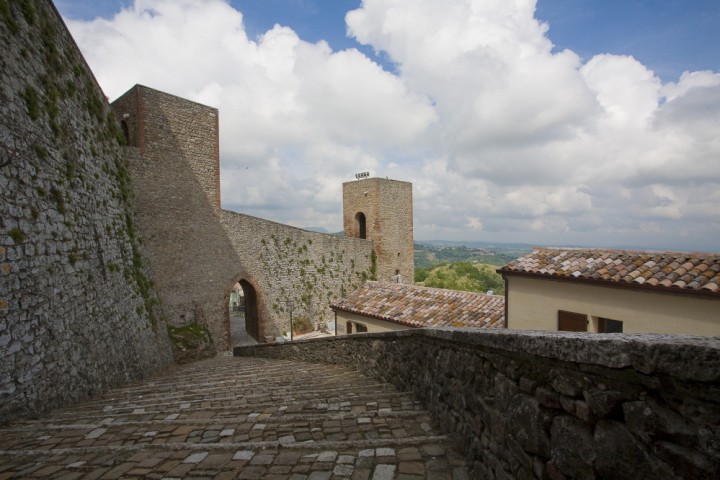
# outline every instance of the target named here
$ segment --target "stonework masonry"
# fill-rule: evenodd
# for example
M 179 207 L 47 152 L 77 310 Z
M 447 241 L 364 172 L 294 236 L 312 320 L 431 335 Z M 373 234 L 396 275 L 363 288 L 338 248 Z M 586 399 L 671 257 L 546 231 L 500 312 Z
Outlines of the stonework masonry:
M 598 478 L 669 479 L 715 479 L 720 468 L 720 338 L 634 334 L 585 334 L 581 333 L 454 329 L 409 330 L 300 341 L 291 344 L 236 347 L 235 356 L 252 356 L 346 365 L 394 385 L 403 391 L 412 391 L 464 449 L 474 479 L 594 479 Z
M 142 86 L 135 86 L 111 104 L 117 117 L 126 122 L 129 139 L 130 174 L 134 191 L 138 227 L 144 238 L 144 247 L 148 253 L 150 269 L 168 321 L 176 327 L 194 322 L 207 327 L 217 348 L 225 351 L 230 342 L 228 325 L 224 321 L 224 293 L 235 276 L 244 276 L 240 261 L 219 222 L 217 134 L 218 110 Z
M 327 324 L 335 317 L 328 305 L 339 300 L 343 292 L 349 293 L 357 288 L 370 276 L 371 266 L 372 244 L 368 241 L 313 232 L 229 211 L 223 210 L 221 215 L 222 223 L 242 265 L 248 273 L 247 278 L 263 296 L 263 301 L 259 303 L 260 325 L 265 325 L 264 333 L 269 336 L 290 331 L 290 309 L 295 319 L 305 317 L 318 328 Z
M 305 318 L 319 328 L 333 319 L 329 304 L 339 299 L 342 292 L 353 290 L 372 275 L 372 242 L 313 232 L 221 209 L 219 201 L 218 113 L 216 109 L 138 85 L 112 103 L 115 113 L 125 124 L 139 229 L 142 233 L 153 277 L 169 323 L 178 326 L 194 322 L 205 326 L 211 334 L 215 351 L 228 351 L 231 347 L 228 312 L 229 294 L 236 282 L 245 281 L 255 292 L 257 312 L 256 336 L 258 340 L 289 332 L 291 309 L 294 319 Z
M 118 141 L 121 130 L 93 76 L 51 1 L 0 1 L 0 169 L 0 415 L 0 423 L 16 417 L 34 415 L 145 376 L 169 365 L 172 360 L 163 316 L 145 269 L 145 260 L 130 201 L 131 195 L 126 159 Z
M 370 178 L 343 183 L 343 215 L 344 233 L 346 237 L 365 238 L 372 241 L 377 258 L 377 281 L 398 281 L 412 284 L 414 280 L 413 207 L 412 194 L 412 184 L 408 182 L 377 178 Z M 364 223 L 366 237 L 362 236 L 360 223 Z

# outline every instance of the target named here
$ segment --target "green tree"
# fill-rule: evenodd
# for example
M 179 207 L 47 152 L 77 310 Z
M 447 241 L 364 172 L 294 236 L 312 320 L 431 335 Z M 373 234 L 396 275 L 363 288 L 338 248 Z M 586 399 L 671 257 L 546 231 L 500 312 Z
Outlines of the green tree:
M 501 276 L 495 271 L 497 267 L 492 265 L 463 262 L 455 262 L 455 263 L 439 265 L 430 269 L 419 269 L 416 273 L 416 283 L 429 287 L 442 288 L 454 290 L 484 292 L 491 290 L 496 294 L 500 295 L 504 294 L 504 283 Z

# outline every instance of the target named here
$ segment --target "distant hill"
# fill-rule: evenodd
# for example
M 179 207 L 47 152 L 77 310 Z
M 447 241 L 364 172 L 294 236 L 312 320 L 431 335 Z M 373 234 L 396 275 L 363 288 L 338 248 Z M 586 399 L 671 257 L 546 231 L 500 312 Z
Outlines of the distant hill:
M 312 231 L 322 233 L 330 233 L 326 228 L 317 226 L 313 226 L 309 227 L 305 227 L 304 230 Z
M 449 264 L 459 262 L 467 262 L 485 264 L 497 266 L 502 266 L 532 251 L 532 246 L 525 244 L 493 244 L 486 242 L 465 242 L 432 240 L 428 241 L 415 242 L 414 263 L 416 269 L 422 268 L 426 269 L 442 264 Z
M 305 227 L 302 229 L 315 232 L 328 234 L 336 236 L 342 237 L 344 236 L 344 232 L 343 231 L 335 232 L 330 232 L 330 231 L 323 227 L 316 226 L 313 226 L 309 227 Z

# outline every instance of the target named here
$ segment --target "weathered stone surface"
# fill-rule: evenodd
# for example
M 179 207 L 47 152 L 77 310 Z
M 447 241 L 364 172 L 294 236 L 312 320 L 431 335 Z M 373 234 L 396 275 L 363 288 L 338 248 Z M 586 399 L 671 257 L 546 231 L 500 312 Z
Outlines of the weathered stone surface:
M 296 342 L 292 344 L 236 348 L 235 355 L 254 355 L 348 365 L 415 393 L 448 431 L 460 438 L 468 461 L 472 463 L 477 478 L 669 478 L 686 476 L 683 471 L 703 475 L 720 460 L 720 435 L 717 425 L 717 380 L 701 381 L 712 368 L 720 369 L 720 339 L 672 338 L 650 335 L 650 341 L 642 341 L 647 355 L 653 357 L 653 372 L 633 368 L 633 351 L 627 350 L 628 363 L 621 367 L 608 366 L 604 353 L 622 349 L 642 336 L 630 335 L 605 339 L 598 352 L 593 335 L 568 337 L 564 334 L 428 329 Z M 691 358 L 672 351 L 708 348 L 698 355 L 710 363 L 700 366 Z M 683 373 L 677 365 L 665 365 L 664 361 L 682 361 Z M 517 350 L 518 344 L 532 353 Z M 472 380 L 464 371 L 472 371 Z
M 621 414 L 620 402 L 626 397 L 623 393 L 616 391 L 607 391 L 594 388 L 589 388 L 584 393 L 585 401 L 593 415 L 597 418 L 616 417 Z
M 625 402 L 622 406 L 626 424 L 630 431 L 650 442 L 658 438 L 673 438 L 677 441 L 681 440 L 690 441 L 698 435 L 698 427 L 676 412 L 652 399 L 647 399 L 643 401 Z
M 658 457 L 672 468 L 675 475 L 681 478 L 706 479 L 715 479 L 720 471 L 720 462 L 716 461 L 710 461 L 707 457 L 696 450 L 688 448 L 668 442 L 657 442 L 654 447 Z
M 664 464 L 651 458 L 638 442 L 622 424 L 612 421 L 600 421 L 596 426 L 594 434 L 594 445 L 596 454 L 595 469 L 602 478 L 615 479 L 670 479 L 675 477 Z
M 573 417 L 562 415 L 554 418 L 552 423 L 551 436 L 552 440 L 551 451 L 552 463 L 562 473 L 581 480 L 595 478 L 592 465 L 596 457 L 593 442 L 593 435 L 588 425 Z
M 142 377 L 168 366 L 172 360 L 165 326 L 151 285 L 130 199 L 132 191 L 127 174 L 127 159 L 115 136 L 121 127 L 111 113 L 104 96 L 51 1 L 5 2 L 0 20 L 0 186 L 0 326 L 0 422 L 37 413 L 105 391 L 112 386 Z M 33 13 L 33 22 L 24 21 L 29 8 Z
M 542 455 L 546 457 L 550 455 L 550 442 L 547 434 L 545 430 L 545 412 L 542 411 L 536 398 L 523 394 L 519 394 L 514 396 L 507 408 L 508 426 L 510 432 L 524 450 L 529 453 Z

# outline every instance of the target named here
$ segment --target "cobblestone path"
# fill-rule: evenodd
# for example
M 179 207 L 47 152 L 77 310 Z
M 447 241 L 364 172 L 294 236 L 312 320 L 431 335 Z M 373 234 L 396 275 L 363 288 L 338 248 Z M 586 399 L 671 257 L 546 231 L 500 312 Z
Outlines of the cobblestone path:
M 342 479 L 429 479 L 468 480 L 464 460 L 438 430 L 426 411 L 406 393 L 342 367 L 253 358 L 220 357 L 178 367 L 162 376 L 108 392 L 105 396 L 65 409 L 57 410 L 43 419 L 18 422 L 0 428 L 0 480 L 13 478 L 111 479 L 130 478 L 285 479 L 299 480 Z

